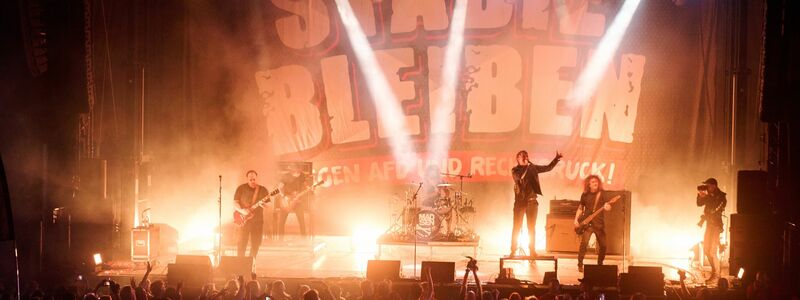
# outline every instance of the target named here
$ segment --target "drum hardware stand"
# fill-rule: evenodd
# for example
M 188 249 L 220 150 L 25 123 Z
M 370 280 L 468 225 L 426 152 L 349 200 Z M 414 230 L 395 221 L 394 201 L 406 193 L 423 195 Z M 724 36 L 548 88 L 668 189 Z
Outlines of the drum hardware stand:
M 218 234 L 216 238 L 217 245 L 216 250 L 216 259 L 218 265 L 221 260 L 222 252 L 221 253 L 222 230 L 222 175 L 219 175 L 219 184 L 218 207 Z M 256 193 L 258 192 L 258 188 L 256 188 Z
M 414 219 L 412 229 L 413 234 L 414 238 L 414 260 L 413 265 L 414 263 L 413 277 L 416 277 L 417 267 L 416 268 L 417 254 L 417 242 L 416 225 L 418 221 L 415 217 Z M 418 189 L 415 192 L 412 197 L 412 199 L 414 203 L 415 210 L 415 212 L 418 207 L 419 204 L 417 200 L 417 196 L 423 185 L 423 182 L 420 182 Z
M 468 175 L 454 174 L 444 172 L 441 175 L 459 178 L 459 190 L 457 196 L 453 198 L 461 198 L 459 199 L 454 199 L 453 208 L 455 215 L 456 226 L 454 227 L 457 229 L 461 229 L 462 232 L 466 232 L 468 231 L 472 234 L 472 230 L 465 230 L 463 224 L 465 223 L 469 223 L 467 219 L 462 215 L 461 208 L 467 206 L 466 200 L 464 196 L 463 187 L 463 182 L 464 178 L 473 178 L 471 173 L 466 174 Z
M 455 174 L 447 173 L 439 173 L 442 175 L 453 177 L 458 177 L 459 179 L 459 191 L 462 192 L 463 192 L 463 179 L 466 178 L 472 178 L 472 174 L 470 173 L 469 173 L 466 175 Z

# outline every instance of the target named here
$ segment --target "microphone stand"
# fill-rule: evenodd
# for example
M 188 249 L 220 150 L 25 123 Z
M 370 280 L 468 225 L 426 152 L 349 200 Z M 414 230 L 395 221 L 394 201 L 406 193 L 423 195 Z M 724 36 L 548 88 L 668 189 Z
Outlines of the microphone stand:
M 411 277 L 416 277 L 417 272 L 416 274 L 417 268 L 416 269 L 417 253 L 417 242 L 418 244 L 416 231 L 417 221 L 418 223 L 417 218 L 413 218 L 415 220 L 413 224 L 412 232 L 414 239 L 414 247 L 413 266 L 414 264 L 413 271 L 413 276 Z M 417 199 L 418 194 L 421 189 L 423 185 L 423 182 L 420 182 L 418 189 L 415 192 L 412 197 L 412 198 L 414 202 L 415 212 L 416 212 L 419 207 L 419 205 Z
M 626 213 L 626 199 L 623 198 L 622 205 L 623 222 L 622 227 L 622 239 L 623 243 L 622 248 L 623 256 L 622 263 L 622 267 L 623 273 L 625 270 L 626 262 L 628 258 L 627 257 L 626 233 L 627 214 Z M 626 194 L 628 193 L 622 192 Z
M 219 175 L 219 183 L 218 206 L 218 226 L 217 247 L 216 252 L 217 266 L 221 260 L 222 253 L 221 251 L 222 229 L 222 175 Z

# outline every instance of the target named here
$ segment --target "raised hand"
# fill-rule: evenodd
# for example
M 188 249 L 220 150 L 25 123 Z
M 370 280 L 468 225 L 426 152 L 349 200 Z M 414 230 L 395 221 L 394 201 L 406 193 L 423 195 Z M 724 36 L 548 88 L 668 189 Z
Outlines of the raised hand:
M 555 160 L 560 161 L 563 156 L 562 154 L 557 151 L 554 159 Z
M 472 271 L 475 272 L 478 270 L 477 261 L 477 260 L 471 257 L 468 257 L 470 260 L 467 265 L 467 268 Z

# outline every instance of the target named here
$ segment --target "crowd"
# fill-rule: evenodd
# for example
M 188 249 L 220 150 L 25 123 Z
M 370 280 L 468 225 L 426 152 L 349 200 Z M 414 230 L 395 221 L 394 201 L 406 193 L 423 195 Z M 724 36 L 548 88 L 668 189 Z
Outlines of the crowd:
M 476 275 L 474 284 L 466 285 L 470 272 L 475 273 L 477 266 L 472 266 L 466 271 L 458 295 L 437 294 L 429 273 L 423 282 L 404 283 L 402 289 L 396 287 L 390 280 L 380 281 L 362 280 L 357 288 L 347 288 L 334 281 L 311 280 L 289 291 L 283 280 L 268 281 L 263 287 L 255 274 L 251 274 L 246 279 L 243 275 L 228 281 L 220 290 L 213 284 L 207 284 L 201 288 L 184 288 L 181 282 L 170 285 L 161 280 L 150 281 L 149 275 L 152 270 L 148 263 L 147 273 L 138 281 L 133 278 L 125 285 L 106 278 L 90 288 L 85 278 L 77 278 L 70 286 L 51 289 L 45 289 L 33 281 L 24 287 L 20 296 L 22 300 L 432 300 L 436 299 L 493 300 L 520 300 L 525 299 L 558 300 L 615 299 L 649 299 L 645 295 L 638 293 L 623 298 L 616 294 L 606 294 L 586 283 L 582 283 L 579 292 L 566 293 L 557 279 L 550 281 L 547 292 L 538 296 L 523 296 L 517 292 L 501 293 L 498 289 L 485 290 Z M 715 288 L 702 288 L 691 291 L 686 286 L 682 275 L 680 288 L 667 288 L 666 299 L 799 299 L 782 292 L 765 273 L 759 273 L 754 282 L 745 287 L 734 290 L 730 289 L 729 282 L 722 277 Z M 0 300 L 16 300 L 16 290 L 0 283 Z

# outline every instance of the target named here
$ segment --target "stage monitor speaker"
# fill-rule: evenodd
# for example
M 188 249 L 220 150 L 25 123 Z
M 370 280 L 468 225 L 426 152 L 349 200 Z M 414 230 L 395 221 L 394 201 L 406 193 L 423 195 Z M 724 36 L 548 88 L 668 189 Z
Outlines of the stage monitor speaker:
M 547 215 L 546 224 L 546 248 L 547 252 L 577 252 L 580 245 L 580 237 L 575 233 L 573 224 L 574 218 L 574 211 L 572 217 L 559 215 L 549 214 Z
M 197 288 L 204 286 L 204 285 L 213 281 L 211 265 L 189 264 L 183 264 L 177 263 L 175 264 L 169 264 L 167 272 L 167 283 L 170 285 L 174 285 L 180 282 L 183 282 L 183 286 Z
M 431 276 L 434 283 L 455 283 L 455 262 L 448 262 L 426 261 L 421 262 L 421 274 L 420 278 L 423 282 L 427 280 L 427 272 L 430 271 Z
M 195 265 L 206 266 L 210 268 L 212 264 L 211 261 L 211 257 L 206 255 L 177 255 L 176 257 L 175 264 L 188 265 Z
M 595 287 L 613 287 L 617 286 L 618 269 L 616 265 L 584 265 L 584 276 L 582 282 L 589 284 Z
M 399 279 L 400 277 L 401 262 L 398 260 L 369 260 L 368 262 L 366 275 L 367 279 L 374 281 L 390 280 L 394 281 Z
M 218 270 L 218 274 L 224 276 L 222 277 L 231 278 L 231 275 L 241 275 L 246 277 L 253 272 L 253 257 L 226 256 L 222 256 L 221 259 Z
M 754 170 L 742 170 L 738 172 L 737 181 L 737 213 L 742 214 L 757 214 L 770 212 L 771 207 L 768 196 L 769 192 L 768 176 L 766 171 Z
M 550 285 L 550 284 L 553 280 L 557 280 L 557 275 L 555 271 L 548 271 L 544 273 L 542 283 L 544 285 Z
M 629 295 L 638 292 L 644 293 L 649 296 L 654 296 L 663 295 L 664 291 L 664 277 L 661 267 L 647 266 L 630 266 L 627 273 L 620 274 L 620 281 L 619 285 L 621 294 Z

